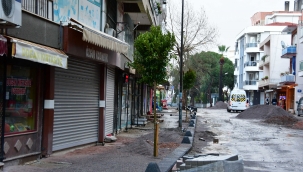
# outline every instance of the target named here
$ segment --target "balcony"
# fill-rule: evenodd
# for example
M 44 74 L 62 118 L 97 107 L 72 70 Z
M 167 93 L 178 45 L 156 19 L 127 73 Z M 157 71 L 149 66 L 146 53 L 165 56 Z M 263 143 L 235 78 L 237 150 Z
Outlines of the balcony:
M 257 85 L 257 82 L 259 81 L 255 80 L 245 80 L 244 83 L 244 85 Z
M 280 84 L 286 85 L 290 85 L 295 84 L 295 76 L 293 75 L 283 75 L 285 76 L 281 76 Z
M 260 60 L 259 63 L 259 69 L 261 69 L 262 70 L 265 62 L 262 60 Z
M 257 43 L 246 43 L 246 46 L 247 48 L 252 47 L 257 47 Z
M 258 82 L 260 81 L 256 80 L 245 80 L 243 83 L 243 89 L 246 90 L 258 90 Z
M 245 51 L 248 53 L 250 53 L 259 52 L 258 43 L 246 43 L 246 47 Z
M 279 84 L 281 80 L 280 78 L 271 78 L 267 79 L 261 80 L 260 79 L 259 84 L 258 86 L 260 87 L 269 86 L 272 87 L 270 88 L 277 87 L 277 84 Z
M 257 66 L 257 61 L 249 61 L 245 63 L 244 64 L 244 68 L 247 66 Z
M 290 46 L 288 47 L 287 47 L 282 50 L 282 54 L 281 58 L 293 58 L 291 57 L 296 56 L 296 46 Z
M 247 61 L 249 62 L 245 62 L 244 65 L 244 70 L 247 71 L 259 71 L 258 62 L 256 61 Z

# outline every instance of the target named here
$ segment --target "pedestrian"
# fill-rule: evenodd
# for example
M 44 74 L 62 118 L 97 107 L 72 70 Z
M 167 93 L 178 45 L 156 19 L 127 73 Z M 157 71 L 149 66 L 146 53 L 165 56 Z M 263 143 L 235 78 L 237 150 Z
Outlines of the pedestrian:
M 267 96 L 266 101 L 266 105 L 269 105 L 269 98 Z
M 249 105 L 249 100 L 247 98 L 246 102 L 246 106 L 248 109 Z
M 277 100 L 275 96 L 272 100 L 272 105 L 277 105 Z

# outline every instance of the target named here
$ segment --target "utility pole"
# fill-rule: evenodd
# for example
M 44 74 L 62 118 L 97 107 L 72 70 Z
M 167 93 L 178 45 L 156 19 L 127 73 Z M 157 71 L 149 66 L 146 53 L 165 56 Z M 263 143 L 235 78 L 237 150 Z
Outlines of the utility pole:
M 182 0 L 182 7 L 181 24 L 181 47 L 180 64 L 180 81 L 179 98 L 179 128 L 182 129 L 182 99 L 183 83 L 183 23 L 184 7 L 184 0 Z
M 219 101 L 224 101 L 224 99 L 222 93 L 223 86 L 222 75 L 222 70 L 224 63 L 224 58 L 223 55 L 220 59 L 219 64 L 220 64 L 220 68 L 219 81 Z

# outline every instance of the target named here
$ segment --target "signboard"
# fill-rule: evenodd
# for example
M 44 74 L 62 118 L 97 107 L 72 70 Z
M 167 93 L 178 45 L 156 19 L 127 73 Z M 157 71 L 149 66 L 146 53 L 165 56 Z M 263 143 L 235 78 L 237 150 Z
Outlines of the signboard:
M 211 93 L 211 98 L 215 98 L 219 97 L 219 94 L 217 93 Z
M 303 91 L 300 89 L 298 89 L 297 92 L 300 93 Z

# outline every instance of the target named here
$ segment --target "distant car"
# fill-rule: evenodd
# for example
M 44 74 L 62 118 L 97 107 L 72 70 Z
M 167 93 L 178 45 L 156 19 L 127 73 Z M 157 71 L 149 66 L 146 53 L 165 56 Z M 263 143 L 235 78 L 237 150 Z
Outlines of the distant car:
M 231 91 L 229 99 L 227 106 L 227 112 L 236 111 L 243 111 L 247 109 L 246 103 L 247 99 L 246 96 L 246 92 L 243 90 L 239 89 L 235 89 Z

